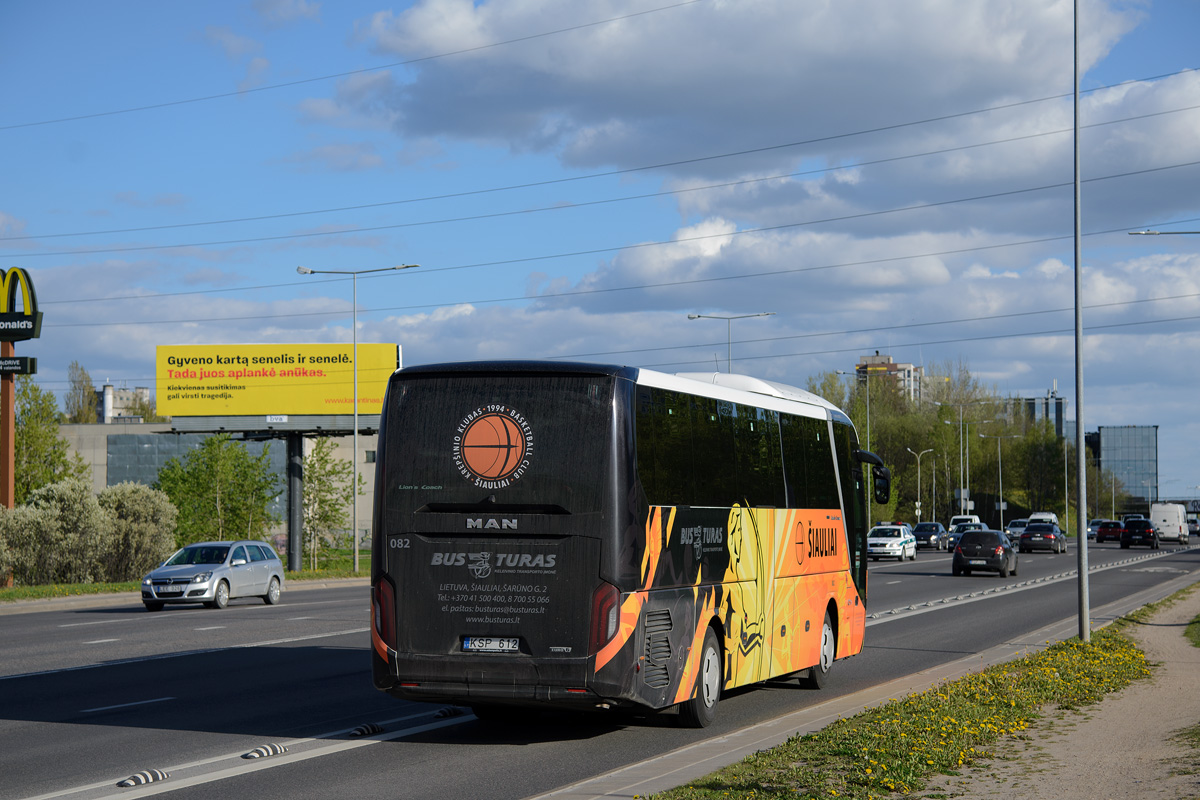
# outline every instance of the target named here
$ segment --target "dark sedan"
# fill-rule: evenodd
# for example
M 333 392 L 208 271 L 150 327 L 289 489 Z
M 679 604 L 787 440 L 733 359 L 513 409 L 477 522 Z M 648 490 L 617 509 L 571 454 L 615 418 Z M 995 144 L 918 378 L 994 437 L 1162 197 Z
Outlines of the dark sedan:
M 1103 543 L 1108 540 L 1113 540 L 1120 541 L 1122 535 L 1124 531 L 1124 524 L 1116 520 L 1105 520 L 1099 525 L 1096 531 L 1096 544 Z
M 938 522 L 919 522 L 913 530 L 917 540 L 917 547 L 927 547 L 939 550 L 946 549 L 949 535 L 944 526 Z
M 1157 531 L 1150 520 L 1142 519 L 1130 519 L 1125 525 L 1120 541 L 1121 548 L 1125 549 L 1131 546 L 1147 546 L 1153 549 L 1158 549 L 1160 545 Z
M 1066 535 L 1058 526 L 1052 523 L 1043 523 L 1031 522 L 1026 527 L 1019 538 L 1019 552 L 1024 553 L 1039 549 L 1045 549 L 1055 553 L 1067 553 Z
M 983 530 L 963 532 L 954 550 L 952 561 L 952 572 L 953 576 L 970 575 L 974 570 L 997 572 L 1001 578 L 1006 578 L 1010 575 L 1016 576 L 1018 556 L 1007 535 L 1000 531 Z

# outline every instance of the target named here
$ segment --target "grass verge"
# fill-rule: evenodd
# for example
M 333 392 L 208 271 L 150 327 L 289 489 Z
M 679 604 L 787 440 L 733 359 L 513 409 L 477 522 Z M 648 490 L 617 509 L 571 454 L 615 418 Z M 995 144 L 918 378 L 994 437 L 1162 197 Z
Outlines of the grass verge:
M 856 799 L 898 797 L 920 791 L 934 774 L 957 775 L 960 768 L 995 756 L 989 748 L 1002 737 L 1021 733 L 1047 709 L 1076 709 L 1095 703 L 1104 696 L 1150 674 L 1144 653 L 1125 635 L 1110 628 L 1095 632 L 1087 645 L 1076 639 L 1054 644 L 1045 650 L 838 721 L 814 734 L 794 737 L 778 747 L 758 753 L 683 787 L 653 796 L 658 800 L 725 800 L 729 798 Z
M 30 600 L 130 592 L 140 591 L 140 582 L 121 582 L 117 583 L 95 583 L 61 584 L 0 588 L 0 603 Z M 322 556 L 324 567 L 315 570 L 307 569 L 286 573 L 286 582 L 361 577 L 369 577 L 371 565 L 370 552 L 360 552 L 358 574 L 353 571 L 353 553 L 349 550 Z

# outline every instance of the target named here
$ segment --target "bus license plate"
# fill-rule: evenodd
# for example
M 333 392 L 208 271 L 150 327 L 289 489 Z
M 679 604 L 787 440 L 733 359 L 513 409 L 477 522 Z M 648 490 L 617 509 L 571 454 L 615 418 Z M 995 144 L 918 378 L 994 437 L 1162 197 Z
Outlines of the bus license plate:
M 519 652 L 519 638 L 478 637 L 465 637 L 463 647 L 464 651 L 481 652 Z

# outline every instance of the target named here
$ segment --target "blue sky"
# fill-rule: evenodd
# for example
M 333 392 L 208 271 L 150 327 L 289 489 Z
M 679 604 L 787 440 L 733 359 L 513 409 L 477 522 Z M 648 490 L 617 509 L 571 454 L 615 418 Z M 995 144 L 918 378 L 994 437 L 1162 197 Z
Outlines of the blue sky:
M 45 316 L 42 338 L 17 350 L 39 358 L 39 382 L 61 394 L 73 359 L 99 383 L 152 387 L 156 344 L 350 341 L 350 283 L 297 273 L 294 268 L 366 269 L 418 262 L 420 269 L 359 280 L 359 340 L 401 343 L 406 364 L 481 358 L 576 358 L 684 371 L 726 366 L 726 323 L 686 315 L 776 314 L 732 323 L 734 370 L 797 385 L 878 349 L 932 372 L 959 361 L 1003 395 L 1043 395 L 1054 386 L 1074 404 L 1070 2 L 1005 0 L 799 4 L 785 0 L 607 0 L 585 4 L 532 0 L 371 2 L 48 3 L 0 4 L 0 266 L 31 269 Z M 1081 3 L 1085 352 L 1085 426 L 1159 424 L 1163 495 L 1200 496 L 1195 360 L 1200 347 L 1200 236 L 1128 237 L 1130 229 L 1200 230 L 1200 75 L 1195 57 L 1200 3 L 1110 1 Z

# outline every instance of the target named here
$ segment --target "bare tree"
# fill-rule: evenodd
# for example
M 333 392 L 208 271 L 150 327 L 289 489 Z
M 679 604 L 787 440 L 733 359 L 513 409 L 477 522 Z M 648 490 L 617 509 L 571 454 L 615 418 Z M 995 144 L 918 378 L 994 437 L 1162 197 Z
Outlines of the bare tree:
M 97 423 L 97 403 L 95 386 L 88 372 L 76 361 L 72 361 L 68 369 L 70 387 L 64 400 L 66 412 L 67 422 L 74 423 Z

